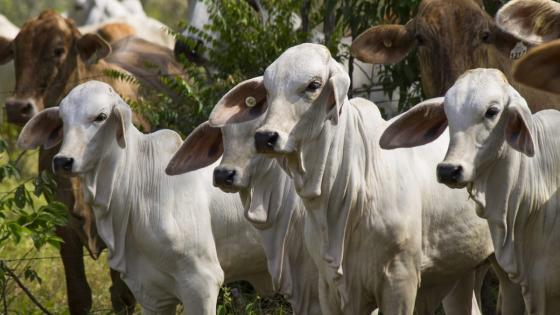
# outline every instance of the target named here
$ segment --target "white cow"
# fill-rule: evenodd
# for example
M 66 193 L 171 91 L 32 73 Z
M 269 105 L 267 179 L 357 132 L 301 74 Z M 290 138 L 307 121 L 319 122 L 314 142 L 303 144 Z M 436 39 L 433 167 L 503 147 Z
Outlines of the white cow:
M 317 288 L 318 282 L 317 269 L 305 246 L 304 239 L 305 214 L 303 205 L 296 193 L 292 181 L 274 160 L 256 155 L 253 135 L 262 120 L 262 118 L 243 123 L 225 126 L 221 129 L 210 127 L 206 121 L 192 132 L 171 161 L 167 169 L 169 173 L 176 174 L 210 165 L 220 158 L 222 152 L 211 149 L 215 147 L 224 147 L 223 156 L 220 165 L 214 169 L 214 185 L 227 192 L 238 192 L 245 207 L 245 216 L 260 232 L 268 261 L 268 268 L 271 273 L 275 290 L 284 295 L 291 304 L 295 314 L 320 314 Z
M 495 69 L 476 69 L 468 72 L 459 78 L 443 99 L 435 99 L 419 104 L 393 123 L 385 133 L 383 142 L 385 147 L 407 147 L 434 141 L 445 126 L 449 124 L 451 139 L 445 160 L 436 167 L 439 181 L 453 188 L 467 187 L 480 206 L 478 213 L 488 221 L 498 262 L 512 280 L 522 286 L 528 314 L 558 314 L 560 309 L 560 224 L 558 220 L 560 211 L 560 113 L 554 110 L 545 110 L 532 115 L 525 100 L 507 81 L 503 73 Z
M 266 269 L 266 259 L 256 230 L 247 223 L 243 216 L 243 208 L 237 197 L 223 193 L 212 186 L 212 166 L 185 175 L 170 177 L 164 173 L 166 165 L 181 143 L 179 135 L 171 130 L 162 130 L 148 135 L 140 133 L 131 123 L 131 109 L 106 83 L 91 81 L 74 88 L 58 107 L 46 109 L 31 119 L 21 132 L 18 142 L 22 148 L 33 148 L 40 145 L 51 147 L 62 141 L 60 152 L 53 158 L 53 166 L 56 173 L 80 177 L 85 184 L 85 198 L 94 210 L 98 232 L 109 250 L 109 265 L 119 272 L 147 314 L 175 314 L 175 306 L 181 302 L 189 314 L 216 314 L 216 301 L 220 285 L 224 281 L 249 280 L 258 290 L 269 291 L 270 277 Z
M 139 0 L 126 0 L 122 1 L 112 0 L 77 0 L 75 8 L 68 13 L 69 17 L 75 20 L 79 28 L 82 33 L 94 33 L 103 26 L 113 23 L 122 23 L 127 24 L 133 28 L 136 35 L 146 40 L 168 48 L 173 49 L 175 42 L 174 36 L 169 33 L 166 25 L 146 15 Z
M 471 275 L 471 271 L 492 253 L 490 237 L 483 221 L 476 217 L 473 203 L 465 192 L 452 190 L 438 184 L 432 174 L 432 170 L 445 153 L 445 139 L 420 149 L 402 150 L 398 152 L 383 151 L 376 143 L 387 124 L 374 104 L 363 99 L 347 100 L 349 77 L 324 46 L 313 44 L 302 44 L 289 49 L 267 68 L 263 77 L 258 77 L 237 86 L 213 111 L 209 121 L 213 127 L 248 120 L 268 107 L 265 122 L 255 134 L 256 151 L 286 158 L 286 167 L 307 210 L 316 240 L 313 246 L 319 249 L 322 261 L 328 268 L 320 269 L 320 296 L 322 307 L 338 301 L 346 314 L 367 314 L 378 306 L 384 314 L 412 314 L 414 307 L 419 314 L 431 313 L 458 280 Z M 469 314 L 472 309 L 470 297 L 458 313 Z M 256 105 L 247 108 L 246 103 Z
M 381 64 L 376 66 L 354 59 L 353 66 L 354 70 L 352 74 L 353 93 L 357 96 L 362 96 L 380 104 L 380 106 L 388 117 L 394 117 L 398 112 L 398 93 L 394 93 L 394 98 L 392 101 L 380 88 L 380 86 L 370 86 L 374 83 L 378 82 L 378 76 L 382 66 Z M 211 23 L 210 18 L 209 8 L 206 1 L 202 0 L 188 0 L 187 24 L 195 29 L 208 31 L 207 26 Z M 183 31 L 182 35 L 192 40 L 195 47 L 188 47 L 182 41 L 177 41 L 174 51 L 176 55 L 181 54 L 185 54 L 192 62 L 203 62 L 207 58 L 207 54 L 200 54 L 200 50 L 198 46 L 210 47 L 212 45 L 197 34 L 187 30 Z M 263 21 L 271 17 L 262 6 L 258 0 L 244 0 L 260 14 Z M 342 55 L 350 55 L 348 51 L 352 41 L 352 37 L 343 37 L 339 46 Z M 315 43 L 320 43 L 324 42 L 324 34 L 319 30 L 314 30 L 311 41 Z M 294 32 L 300 28 L 301 24 L 301 18 L 294 13 L 292 20 Z M 343 62 L 346 69 L 349 69 L 349 61 L 347 57 Z M 211 37 L 218 40 L 217 34 L 210 32 Z

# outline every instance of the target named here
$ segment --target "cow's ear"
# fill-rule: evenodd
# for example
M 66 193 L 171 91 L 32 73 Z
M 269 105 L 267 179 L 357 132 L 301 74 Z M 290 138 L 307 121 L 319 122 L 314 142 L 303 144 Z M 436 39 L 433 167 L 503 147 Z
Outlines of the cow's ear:
M 350 78 L 342 66 L 332 58 L 329 65 L 329 79 L 323 93 L 330 93 L 326 96 L 327 100 L 327 119 L 331 120 L 333 124 L 337 124 L 344 102 L 347 98 L 347 94 L 350 86 Z
M 549 0 L 513 0 L 504 5 L 496 14 L 496 22 L 501 29 L 521 39 L 534 43 L 540 43 L 551 40 L 556 39 L 560 37 L 560 4 Z
M 385 25 L 375 26 L 365 31 L 354 40 L 351 46 L 351 51 L 352 55 L 361 61 L 372 64 L 394 64 L 399 62 L 405 58 L 415 45 L 415 41 L 412 29 L 414 24 L 411 20 L 406 26 L 400 25 Z
M 416 105 L 395 120 L 386 128 L 381 137 L 379 143 L 382 149 L 408 148 L 423 145 L 431 142 L 435 140 L 444 132 L 447 127 L 447 120 L 443 106 L 444 100 L 443 96 L 425 101 Z
M 49 149 L 59 144 L 63 138 L 63 123 L 59 116 L 59 111 L 57 106 L 52 108 L 47 108 L 36 115 L 26 123 L 18 137 L 17 144 L 21 149 L 34 149 L 41 146 L 45 149 Z
M 209 121 L 203 123 L 193 130 L 174 155 L 167 166 L 166 171 L 167 175 L 178 175 L 205 167 L 217 161 L 223 153 L 223 146 L 221 129 L 210 126 Z
M 6 64 L 7 63 L 13 59 L 13 56 L 12 41 L 4 37 L 0 37 L 0 65 Z
M 209 117 L 209 124 L 215 127 L 222 127 L 227 124 L 248 121 L 257 118 L 267 110 L 267 92 L 264 85 L 262 76 L 254 78 L 244 81 L 240 83 L 223 96 L 214 108 Z
M 508 144 L 518 151 L 525 154 L 530 157 L 534 156 L 534 145 L 532 133 L 532 115 L 528 107 L 526 102 L 519 94 L 516 90 L 510 86 L 508 87 L 509 103 L 507 109 L 507 119 L 505 131 L 505 137 Z
M 99 60 L 108 56 L 111 52 L 111 48 L 109 44 L 97 34 L 85 34 L 78 39 L 77 44 L 77 48 L 81 58 L 85 62 L 89 65 L 95 63 Z
M 116 140 L 120 148 L 126 148 L 126 133 L 127 127 L 131 122 L 131 113 L 130 109 L 123 100 L 119 100 L 112 110 L 115 119 L 116 125 Z
M 526 55 L 513 65 L 513 77 L 515 81 L 531 87 L 554 93 L 560 93 L 560 62 L 560 40 L 557 40 L 541 45 L 533 49 Z

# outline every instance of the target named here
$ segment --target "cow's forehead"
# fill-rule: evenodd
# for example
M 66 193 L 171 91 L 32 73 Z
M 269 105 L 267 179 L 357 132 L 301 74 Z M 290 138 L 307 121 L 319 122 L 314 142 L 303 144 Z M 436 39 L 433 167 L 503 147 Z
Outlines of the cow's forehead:
M 507 95 L 506 90 L 508 82 L 504 74 L 500 71 L 496 69 L 475 69 L 467 72 L 459 78 L 446 94 L 445 103 L 446 113 L 449 115 L 460 115 L 462 116 L 471 114 L 476 115 L 481 111 L 485 111 L 488 106 L 492 104 L 502 105 Z
M 105 83 L 97 81 L 89 81 L 74 88 L 62 101 L 60 105 L 60 113 L 61 117 L 80 117 L 84 115 L 95 115 L 104 109 L 110 109 L 118 99 L 119 96 L 116 94 L 112 87 Z
M 287 50 L 275 61 L 266 69 L 264 76 L 264 82 L 267 89 L 274 89 L 280 86 L 288 86 L 291 84 L 303 84 L 316 77 L 325 78 L 328 73 L 328 66 L 331 56 L 327 48 L 321 45 L 306 43 L 291 48 Z

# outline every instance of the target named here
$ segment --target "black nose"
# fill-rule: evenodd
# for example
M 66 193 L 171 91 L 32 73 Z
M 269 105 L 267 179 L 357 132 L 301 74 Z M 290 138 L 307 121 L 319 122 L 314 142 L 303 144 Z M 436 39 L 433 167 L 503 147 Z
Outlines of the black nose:
M 215 186 L 230 186 L 233 184 L 236 173 L 236 172 L 237 171 L 228 169 L 220 168 L 216 168 L 213 173 L 214 183 Z
M 53 160 L 53 167 L 55 172 L 63 170 L 63 171 L 70 172 L 72 171 L 73 162 L 74 162 L 73 158 L 67 157 L 55 157 Z
M 205 63 L 205 60 L 201 52 L 201 45 L 205 45 L 202 41 L 192 38 L 188 38 L 188 41 L 193 42 L 188 44 L 181 40 L 176 40 L 173 51 L 176 59 L 180 60 L 182 55 L 187 58 L 187 60 L 196 64 L 201 65 Z
M 32 117 L 34 113 L 34 106 L 30 100 L 8 99 L 5 104 L 6 112 L 8 117 L 8 121 L 14 123 L 24 123 L 28 121 Z
M 276 132 L 264 131 L 262 132 L 257 132 L 254 137 L 255 139 L 255 144 L 257 151 L 265 153 L 268 152 L 274 152 L 274 147 L 279 137 L 278 133 Z
M 446 184 L 453 184 L 458 182 L 462 175 L 463 170 L 462 166 L 453 164 L 442 164 L 437 165 L 437 177 L 439 182 Z

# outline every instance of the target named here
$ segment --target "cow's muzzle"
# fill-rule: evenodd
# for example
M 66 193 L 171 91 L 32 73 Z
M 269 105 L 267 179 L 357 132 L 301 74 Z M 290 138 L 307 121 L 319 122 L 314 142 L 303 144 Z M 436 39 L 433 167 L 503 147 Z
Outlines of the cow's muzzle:
M 60 175 L 67 176 L 71 176 L 74 163 L 74 159 L 70 157 L 62 156 L 55 156 L 53 159 L 53 170 L 55 174 Z
M 234 170 L 220 167 L 214 168 L 213 177 L 213 185 L 227 192 L 236 192 L 235 183 L 236 171 Z
M 20 125 L 24 125 L 28 121 L 37 113 L 35 102 L 31 99 L 20 99 L 12 98 L 7 100 L 5 105 L 8 122 Z
M 461 165 L 448 163 L 440 163 L 437 167 L 437 178 L 439 182 L 448 186 L 452 188 L 462 188 L 467 184 L 463 182 L 463 168 Z
M 260 153 L 275 153 L 275 146 L 279 139 L 279 135 L 277 132 L 269 131 L 260 131 L 255 134 L 254 138 L 256 150 Z

